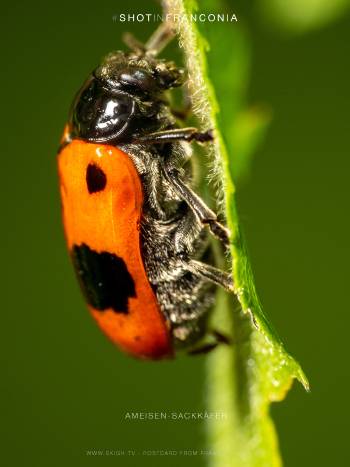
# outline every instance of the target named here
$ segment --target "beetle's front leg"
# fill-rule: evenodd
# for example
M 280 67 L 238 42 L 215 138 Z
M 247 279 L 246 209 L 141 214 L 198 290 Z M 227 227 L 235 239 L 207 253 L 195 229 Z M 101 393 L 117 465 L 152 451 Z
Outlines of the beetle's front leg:
M 180 198 L 184 200 L 194 213 L 199 220 L 204 225 L 208 225 L 212 234 L 220 240 L 226 248 L 229 246 L 230 242 L 229 238 L 230 234 L 229 230 L 218 221 L 217 216 L 194 191 L 181 180 L 178 169 L 164 165 L 162 166 L 163 172 L 166 179 Z
M 193 127 L 189 127 L 187 128 L 182 128 L 168 129 L 160 131 L 147 134 L 142 136 L 136 137 L 133 141 L 134 143 L 151 144 L 159 144 L 170 143 L 178 141 L 188 141 L 186 142 L 196 141 L 201 143 L 208 142 L 213 140 L 213 135 L 211 130 L 203 132 L 198 131 L 198 129 Z

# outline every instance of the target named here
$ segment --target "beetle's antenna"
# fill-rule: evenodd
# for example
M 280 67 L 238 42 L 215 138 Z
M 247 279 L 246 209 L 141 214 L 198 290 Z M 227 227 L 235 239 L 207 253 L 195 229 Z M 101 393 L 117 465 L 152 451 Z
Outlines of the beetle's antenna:
M 165 48 L 167 44 L 171 41 L 175 34 L 174 28 L 171 26 L 170 22 L 164 22 L 159 26 L 151 36 L 148 41 L 144 44 L 140 41 L 132 34 L 127 32 L 123 36 L 123 42 L 134 52 L 139 55 L 146 55 L 155 57 Z
M 171 41 L 175 35 L 175 31 L 173 27 L 169 21 L 165 21 L 156 30 L 145 44 L 146 54 L 154 56 L 158 55 L 167 45 Z
M 134 52 L 140 55 L 144 55 L 146 52 L 146 46 L 140 41 L 132 34 L 128 32 L 124 34 L 122 38 L 124 43 Z

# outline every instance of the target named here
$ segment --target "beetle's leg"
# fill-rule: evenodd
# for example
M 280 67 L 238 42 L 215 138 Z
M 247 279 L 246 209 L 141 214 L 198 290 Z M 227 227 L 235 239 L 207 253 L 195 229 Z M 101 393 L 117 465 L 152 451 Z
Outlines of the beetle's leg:
M 232 344 L 231 339 L 226 336 L 215 330 L 214 330 L 210 333 L 215 337 L 216 341 L 215 342 L 204 344 L 203 345 L 193 349 L 189 351 L 188 352 L 189 355 L 199 355 L 206 354 L 210 352 L 216 348 L 221 344 L 231 345 Z
M 200 233 L 203 229 L 203 225 L 198 219 L 198 218 L 192 210 L 186 206 L 185 208 L 187 211 L 183 216 L 181 220 L 178 221 L 175 233 L 174 234 L 174 245 L 176 254 L 180 254 L 185 251 L 192 251 L 194 241 L 199 237 Z
M 230 292 L 234 292 L 234 285 L 232 275 L 219 269 L 212 266 L 193 259 L 190 259 L 186 265 L 186 269 L 192 273 L 218 285 L 222 287 L 226 290 Z
M 209 333 L 211 334 L 215 337 L 217 342 L 219 343 L 223 343 L 228 345 L 232 345 L 232 339 L 226 335 L 221 333 L 221 332 L 214 329 Z
M 186 142 L 196 141 L 202 143 L 214 140 L 213 139 L 213 135 L 211 130 L 204 132 L 199 132 L 197 128 L 191 127 L 186 128 L 181 128 L 169 129 L 157 132 L 150 133 L 136 138 L 132 141 L 135 143 L 152 144 L 161 144 L 174 142 L 179 141 L 188 141 Z
M 197 194 L 180 179 L 178 170 L 173 168 L 168 168 L 163 166 L 163 171 L 166 178 L 178 195 L 183 199 L 196 215 L 202 224 L 208 225 L 212 233 L 227 247 L 230 245 L 229 237 L 230 233 L 228 229 L 219 223 L 216 215 L 204 202 Z
M 204 344 L 201 346 L 188 351 L 187 354 L 190 355 L 201 355 L 206 354 L 218 347 L 219 343 L 218 342 L 214 342 L 212 343 Z
M 190 251 L 194 240 L 199 234 L 202 228 L 202 224 L 198 220 L 193 212 L 189 212 L 179 223 L 176 230 L 174 240 L 175 250 L 179 257 L 186 251 Z M 233 291 L 233 282 L 231 274 L 228 273 L 200 261 L 193 259 L 189 259 L 184 262 L 183 267 L 196 276 L 199 276 L 222 287 L 226 290 Z

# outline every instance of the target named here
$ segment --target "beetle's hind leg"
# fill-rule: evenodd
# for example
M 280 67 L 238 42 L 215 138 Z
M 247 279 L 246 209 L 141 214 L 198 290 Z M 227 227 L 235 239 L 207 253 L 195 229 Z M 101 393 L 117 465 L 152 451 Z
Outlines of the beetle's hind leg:
M 215 339 L 215 341 L 200 345 L 199 347 L 196 347 L 191 350 L 190 349 L 187 353 L 190 355 L 201 355 L 206 354 L 210 352 L 216 348 L 221 344 L 229 345 L 233 345 L 231 339 L 227 336 L 216 330 L 212 330 L 210 333 Z

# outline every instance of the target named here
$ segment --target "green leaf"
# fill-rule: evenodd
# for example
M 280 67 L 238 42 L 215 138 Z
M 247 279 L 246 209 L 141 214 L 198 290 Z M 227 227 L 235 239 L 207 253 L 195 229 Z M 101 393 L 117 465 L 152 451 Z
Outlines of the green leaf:
M 212 467 L 273 467 L 281 465 L 276 434 L 269 412 L 270 403 L 284 398 L 295 377 L 308 389 L 308 382 L 300 366 L 286 351 L 282 342 L 264 314 L 256 292 L 252 273 L 240 227 L 235 204 L 235 179 L 245 168 L 263 133 L 269 118 L 267 112 L 245 107 L 245 95 L 249 72 L 249 47 L 245 34 L 237 23 L 201 24 L 188 20 L 190 15 L 198 11 L 195 0 L 164 0 L 163 5 L 167 13 L 180 15 L 182 20 L 175 23 L 180 47 L 183 51 L 189 78 L 188 85 L 194 112 L 202 129 L 214 128 L 215 132 L 215 141 L 208 150 L 213 182 L 217 188 L 219 205 L 226 218 L 232 234 L 231 261 L 236 290 L 236 296 L 219 293 L 213 320 L 216 329 L 232 336 L 234 345 L 218 348 L 207 358 L 207 401 L 209 410 L 223 413 L 223 419 L 208 422 L 208 439 L 214 455 L 209 457 Z M 212 11 L 221 6 L 218 1 L 206 0 L 201 3 L 201 12 Z M 214 90 L 214 86 L 219 97 L 221 114 Z

